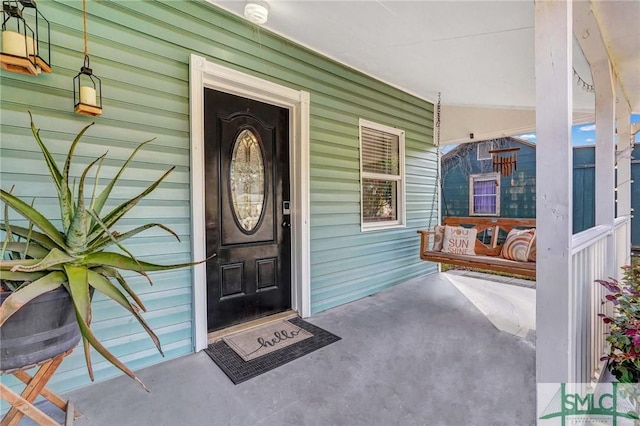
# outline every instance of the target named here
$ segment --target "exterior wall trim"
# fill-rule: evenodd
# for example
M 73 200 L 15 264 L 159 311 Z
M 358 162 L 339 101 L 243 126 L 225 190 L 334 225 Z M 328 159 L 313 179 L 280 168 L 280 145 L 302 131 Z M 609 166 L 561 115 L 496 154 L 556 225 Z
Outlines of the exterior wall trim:
M 309 150 L 310 96 L 308 92 L 296 90 L 207 61 L 204 57 L 190 54 L 190 90 L 191 180 L 192 247 L 194 259 L 203 259 L 206 254 L 204 203 L 204 109 L 203 88 L 210 88 L 287 108 L 290 112 L 290 159 L 292 215 L 291 219 L 292 245 L 292 308 L 296 310 L 305 318 L 311 315 L 310 285 L 310 217 Z M 199 351 L 207 347 L 206 264 L 199 264 L 193 268 L 194 350 Z

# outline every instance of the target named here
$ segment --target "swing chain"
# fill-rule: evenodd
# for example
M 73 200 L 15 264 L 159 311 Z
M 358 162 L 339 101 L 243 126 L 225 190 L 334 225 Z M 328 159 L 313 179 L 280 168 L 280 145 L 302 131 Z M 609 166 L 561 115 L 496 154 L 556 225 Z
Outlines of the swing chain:
M 431 213 L 429 219 L 428 225 L 428 229 L 432 229 L 432 225 L 434 213 L 437 209 L 436 204 L 438 192 L 438 188 L 440 187 L 440 167 L 441 159 L 440 140 L 441 118 L 441 92 L 438 92 L 438 97 L 436 113 L 436 124 L 435 122 L 436 130 L 436 173 L 435 182 L 431 206 Z

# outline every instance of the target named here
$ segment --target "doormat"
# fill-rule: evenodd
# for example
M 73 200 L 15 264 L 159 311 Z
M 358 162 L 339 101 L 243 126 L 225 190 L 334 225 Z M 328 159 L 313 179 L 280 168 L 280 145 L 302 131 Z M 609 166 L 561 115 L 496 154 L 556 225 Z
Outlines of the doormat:
M 232 348 L 244 361 L 248 361 L 278 350 L 313 336 L 313 334 L 290 322 L 285 319 L 273 322 L 241 332 L 233 334 L 223 338 L 226 344 Z
M 211 344 L 204 350 L 207 354 L 230 379 L 234 384 L 238 384 L 276 368 L 341 339 L 341 338 L 327 331 L 296 317 L 253 329 L 227 337 Z M 234 339 L 235 335 L 250 334 L 252 339 L 243 339 L 241 344 L 239 339 Z M 248 360 L 244 360 L 240 354 L 234 350 L 233 346 L 241 346 L 240 353 L 244 353 Z M 261 329 L 268 331 L 263 334 L 257 333 Z M 278 343 L 283 344 L 275 349 L 271 349 Z M 293 331 L 298 331 L 296 335 L 292 337 Z M 267 327 L 276 324 L 276 327 Z M 268 343 L 274 343 L 273 347 Z

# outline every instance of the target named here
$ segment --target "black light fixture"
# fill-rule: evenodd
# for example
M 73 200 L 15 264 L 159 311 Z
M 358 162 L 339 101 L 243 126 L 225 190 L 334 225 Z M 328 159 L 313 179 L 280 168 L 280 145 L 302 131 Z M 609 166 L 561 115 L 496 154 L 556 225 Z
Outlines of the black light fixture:
M 3 0 L 2 5 L 2 50 L 0 54 L 0 64 L 4 70 L 31 75 L 37 75 L 41 72 L 51 73 L 50 56 L 50 26 L 49 22 L 38 9 L 35 0 Z
M 88 53 L 84 59 L 84 64 L 81 68 L 80 72 L 74 77 L 74 112 L 79 114 L 93 116 L 101 115 L 102 111 L 102 100 L 101 79 L 94 75 L 90 66 L 90 59 Z
M 100 78 L 94 75 L 90 63 L 88 51 L 87 19 L 86 4 L 86 0 L 83 0 L 83 17 L 84 39 L 84 63 L 79 73 L 75 76 L 73 81 L 74 95 L 74 112 L 79 114 L 91 116 L 98 116 L 102 114 L 102 91 Z

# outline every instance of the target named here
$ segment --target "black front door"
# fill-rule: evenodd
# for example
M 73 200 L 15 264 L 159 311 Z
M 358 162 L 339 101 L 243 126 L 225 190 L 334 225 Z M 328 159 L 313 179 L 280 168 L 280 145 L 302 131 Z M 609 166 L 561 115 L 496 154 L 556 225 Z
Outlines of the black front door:
M 287 109 L 210 89 L 204 89 L 205 109 L 205 208 L 207 257 L 216 254 L 207 264 L 208 331 L 290 309 L 291 305 L 290 219 L 289 208 L 289 113 Z

